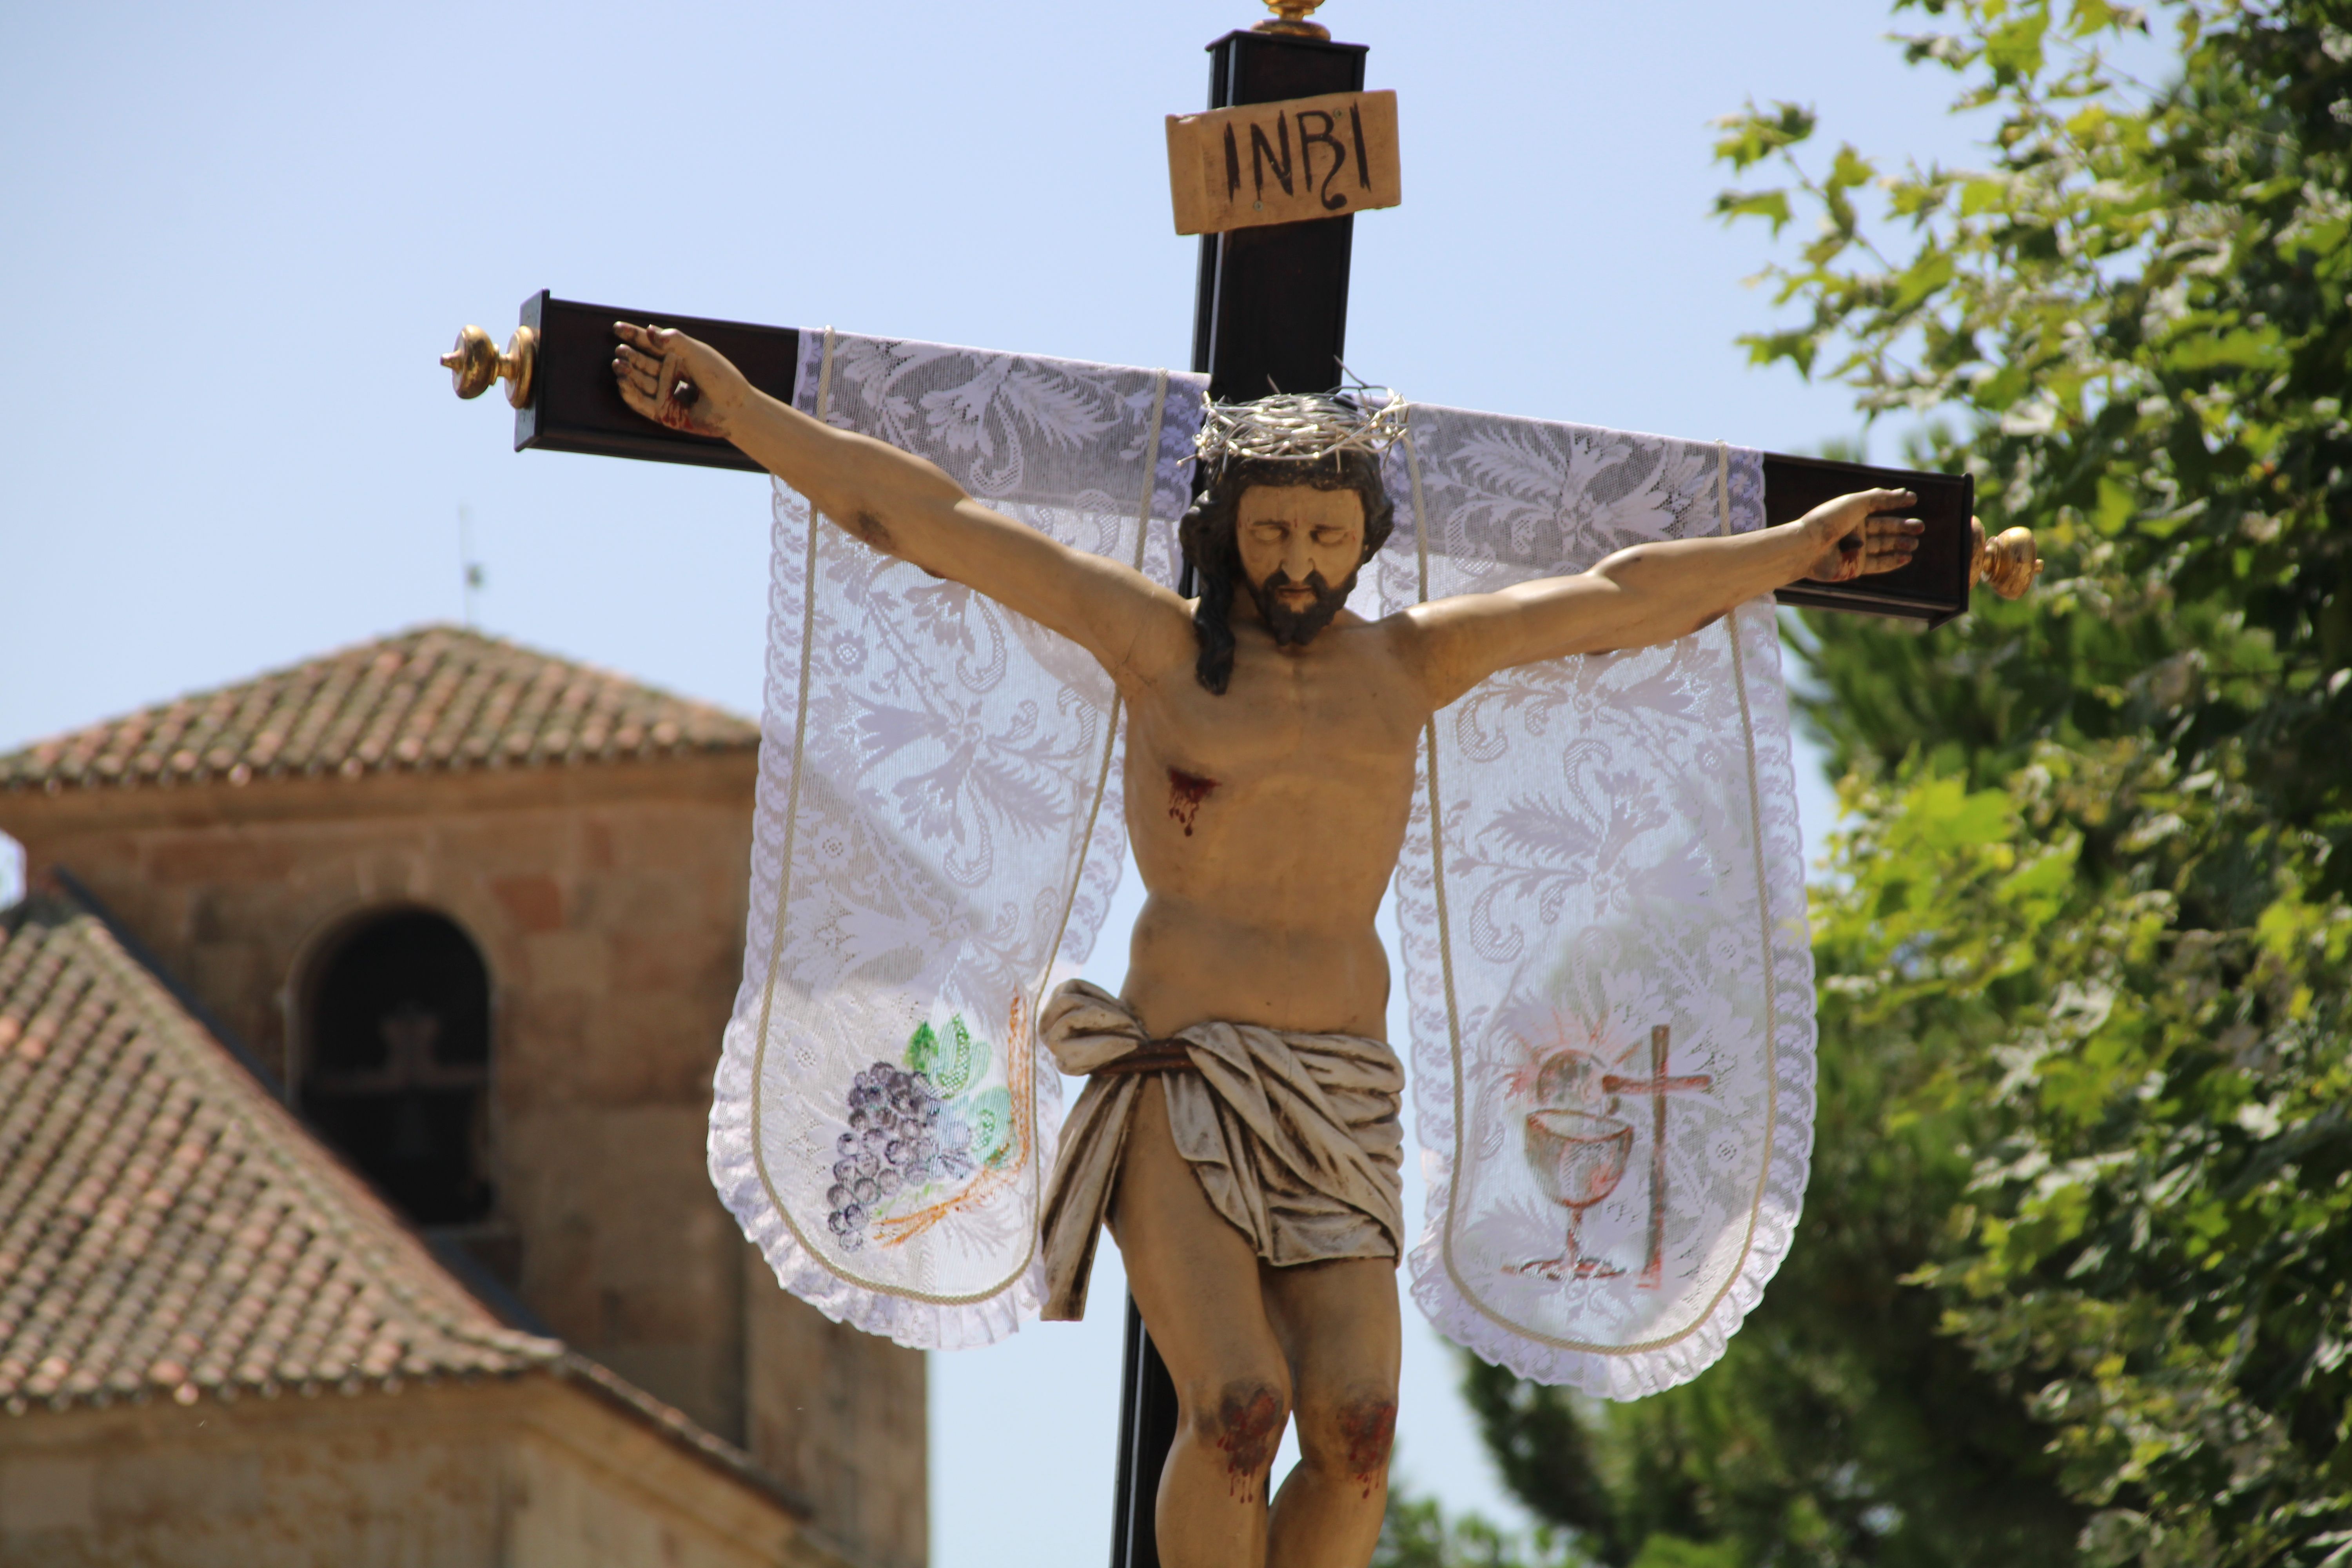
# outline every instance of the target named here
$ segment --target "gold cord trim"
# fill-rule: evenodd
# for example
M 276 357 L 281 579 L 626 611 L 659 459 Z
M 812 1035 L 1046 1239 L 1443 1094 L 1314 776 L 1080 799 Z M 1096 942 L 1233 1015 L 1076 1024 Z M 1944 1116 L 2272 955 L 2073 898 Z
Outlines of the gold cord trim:
M 1454 1151 L 1441 1254 L 1448 1275 L 1465 1301 L 1492 1321 L 1515 1332 L 1522 1331 L 1479 1301 L 1454 1264 L 1452 1243 L 1464 1162 L 1464 1101 L 1463 1055 L 1444 868 L 1443 825 L 1439 784 L 1436 715 L 1433 711 L 1424 727 L 1426 788 L 1430 813 L 1433 902 L 1437 920 L 1440 963 L 1447 1022 L 1452 1095 Z M 1427 534 L 1427 506 L 1417 451 L 1409 426 L 1402 440 L 1406 451 L 1414 507 L 1419 600 L 1427 604 L 1431 591 Z

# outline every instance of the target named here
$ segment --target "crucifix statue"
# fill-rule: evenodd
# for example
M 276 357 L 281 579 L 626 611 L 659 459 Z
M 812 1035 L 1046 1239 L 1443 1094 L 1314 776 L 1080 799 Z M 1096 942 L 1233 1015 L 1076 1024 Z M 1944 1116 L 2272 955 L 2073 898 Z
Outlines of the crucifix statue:
M 1199 590 L 1191 601 L 1123 563 L 1076 552 L 975 501 L 935 466 L 869 437 L 835 430 L 753 387 L 724 356 L 682 331 L 619 321 L 614 370 L 629 406 L 667 427 L 731 441 L 867 548 L 971 588 L 1083 647 L 1112 679 L 1129 716 L 1124 763 L 1129 834 L 1148 890 L 1121 997 L 1070 982 L 1044 1013 L 1048 1044 L 1093 1079 L 1071 1117 L 1046 1204 L 1047 1315 L 1075 1314 L 1097 1222 L 1118 1237 L 1131 1290 L 1175 1383 L 1180 1421 L 1158 1493 L 1158 1552 L 1171 1568 L 1367 1563 L 1382 1520 L 1399 1356 L 1397 1267 L 1404 1245 L 1397 1105 L 1404 1072 L 1384 1042 L 1390 977 L 1373 920 L 1405 835 L 1419 738 L 1432 714 L 1508 667 L 1676 640 L 1746 601 L 1802 579 L 1842 581 L 1906 564 L 1923 525 L 1898 514 L 1910 494 L 1876 489 L 1834 498 L 1794 522 L 1744 535 L 1633 546 L 1580 574 L 1366 621 L 1343 605 L 1393 520 L 1372 453 L 1382 420 L 1339 397 L 1276 395 L 1219 410 L 1202 437 L 1203 490 L 1182 521 L 1182 547 Z M 1284 1425 L 1295 1421 L 1303 1458 L 1270 1510 L 1259 1506 Z
M 1170 376 L 1117 379 L 1027 363 L 919 395 L 877 389 L 936 356 L 908 344 L 849 351 L 770 330 L 599 316 L 601 392 L 582 378 L 588 310 L 542 298 L 506 357 L 474 332 L 450 358 L 464 391 L 506 376 L 536 446 L 574 419 L 582 449 L 764 468 L 806 509 L 781 526 L 779 624 L 793 639 L 775 727 L 772 918 L 754 910 L 752 964 L 719 1095 L 747 1107 L 714 1121 L 713 1171 L 790 1284 L 838 1316 L 876 1289 L 932 1317 L 873 1320 L 908 1342 L 947 1342 L 946 1314 L 985 1311 L 1031 1278 L 1045 1318 L 1079 1316 L 1098 1229 L 1110 1228 L 1173 1397 L 1164 1450 L 1122 1454 L 1124 1568 L 1364 1564 L 1383 1517 L 1399 1366 L 1403 1063 L 1385 1037 L 1391 973 L 1373 919 L 1403 855 L 1430 868 L 1435 1028 L 1456 1031 L 1447 1252 L 1421 1284 L 1543 1358 L 1640 1352 L 1648 1388 L 1696 1373 L 1770 1271 L 1743 1264 L 1795 1138 L 1770 1141 L 1721 1190 L 1758 1194 L 1725 1276 L 1667 1268 L 1667 1094 L 1740 1091 L 1769 1106 L 1771 1063 L 1668 1075 L 1665 1025 L 1653 1029 L 1649 1074 L 1588 1072 L 1586 1089 L 1652 1098 L 1648 1219 L 1639 1241 L 1595 1209 L 1623 1172 L 1633 1125 L 1512 1100 L 1514 1079 L 1459 1040 L 1465 1016 L 1501 1016 L 1511 997 L 1455 994 L 1485 973 L 1539 1011 L 1576 986 L 1521 960 L 1498 900 L 1573 862 L 1566 883 L 1532 896 L 1538 926 L 1613 875 L 1631 879 L 1587 909 L 1588 970 L 1622 991 L 1668 973 L 1692 1009 L 1738 1010 L 1708 954 L 1744 942 L 1768 1042 L 1811 1004 L 1778 991 L 1790 921 L 1772 914 L 1754 707 L 1778 698 L 1741 660 L 1771 658 L 1770 617 L 1738 611 L 1776 592 L 1901 608 L 1895 584 L 1969 570 L 1964 483 L 1929 475 L 1839 486 L 1854 468 L 1772 458 L 1740 500 L 1727 447 L 1495 426 L 1338 384 L 1351 205 L 1373 205 L 1394 108 L 1361 92 L 1362 49 L 1334 44 L 1288 2 L 1278 21 L 1217 44 L 1213 111 L 1266 106 L 1262 122 L 1170 130 L 1178 206 L 1225 214 L 1205 236 L 1193 407 L 1175 410 Z M 1722 652 L 1614 702 L 1670 714 L 1672 769 L 1718 776 L 1751 805 L 1729 837 L 1671 832 L 1707 805 L 1623 807 L 1623 863 L 1595 859 L 1576 816 L 1613 787 L 1601 774 L 1478 837 L 1438 798 L 1442 730 L 1478 703 L 1476 757 L 1521 714 L 1568 713 L 1564 669 L 1623 668 L 1729 617 Z M 925 942 L 869 935 L 882 923 L 1044 935 L 985 940 L 1045 967 L 1071 923 L 1078 873 L 1040 847 L 1052 789 L 1121 737 L 1118 800 L 1147 893 L 1119 996 L 1072 980 L 1035 1005 L 1010 982 L 998 1047 L 960 1010 L 906 1023 L 887 1005 L 929 960 Z M 1054 382 L 1064 445 L 1092 441 L 1140 470 L 1141 513 L 1114 558 L 947 472 L 996 427 L 957 423 L 1016 373 Z M 1578 442 L 1606 458 L 1580 544 L 1556 549 L 1465 502 L 1455 546 L 1437 528 L 1454 480 Z M 978 774 L 1028 804 L 1003 818 L 1047 888 L 991 883 L 952 800 Z M 852 914 L 794 916 L 813 878 L 876 879 L 924 831 L 955 837 L 932 886 L 905 878 Z M 1024 1174 L 1038 1120 L 1024 1085 L 1029 1041 L 1086 1081 L 1050 1167 Z M 885 760 L 929 745 L 940 762 L 896 774 L 887 833 L 856 800 L 804 832 L 810 791 L 855 797 Z M 854 1065 L 800 1009 L 819 994 L 850 998 L 826 1018 L 900 1030 L 905 1057 Z M 1545 1200 L 1571 1207 L 1570 1256 L 1546 1271 L 1498 1259 Z M 996 681 L 1018 646 L 1061 695 L 982 712 L 948 688 Z M 966 1289 L 954 1271 L 990 1240 L 989 1213 L 1030 1227 L 1001 1282 Z M 1348 605 L 1375 560 L 1418 572 L 1419 591 L 1379 615 Z M 876 1287 L 860 1260 L 938 1241 L 969 1219 L 971 1237 Z M 1171 428 L 1191 432 L 1189 498 L 1160 510 L 1160 447 Z M 887 655 L 906 670 L 954 666 L 939 699 L 905 697 L 867 668 Z M 1153 519 L 1174 521 L 1181 578 L 1143 569 Z M 845 595 L 898 607 L 858 634 L 829 622 Z M 2004 593 L 2032 580 L 2029 546 L 1990 552 Z M 862 696 L 821 723 L 811 691 L 855 679 Z M 1129 1405 L 1150 1426 L 1150 1358 L 1129 1363 Z M 1436 593 L 1434 571 L 1475 556 L 1481 586 Z M 1303 1459 L 1270 1499 L 1270 1465 L 1287 1426 Z M 879 436 L 835 424 L 858 384 Z M 1521 1136 L 1536 1178 L 1481 1152 Z M 1488 888 L 1459 916 L 1444 900 L 1449 878 Z M 1570 773 L 1608 746 L 1570 737 Z M 1104 511 L 1097 486 L 1071 487 L 1069 506 Z M 1605 999 L 1580 1026 L 1626 1026 Z M 1604 1294 L 1623 1275 L 1656 1305 Z M 810 753 L 830 745 L 849 761 L 825 773 Z M 1092 805 L 1069 841 L 1087 854 Z

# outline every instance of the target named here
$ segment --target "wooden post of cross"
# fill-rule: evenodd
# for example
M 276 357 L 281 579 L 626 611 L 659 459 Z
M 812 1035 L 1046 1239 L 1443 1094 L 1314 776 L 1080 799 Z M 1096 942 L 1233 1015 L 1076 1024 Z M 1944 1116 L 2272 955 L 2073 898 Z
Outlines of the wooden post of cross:
M 1209 374 L 1211 396 L 1230 401 L 1276 392 L 1322 392 L 1341 383 L 1352 237 L 1352 206 L 1337 216 L 1202 234 L 1195 316 L 1192 369 Z M 1159 1479 L 1176 1433 L 1177 1407 L 1173 1384 L 1130 1298 L 1128 1303 L 1111 1568 L 1160 1568 L 1153 1519 Z M 1269 22 L 1257 30 L 1233 32 L 1211 45 L 1210 111 L 1362 90 L 1367 47 L 1332 42 L 1311 22 Z M 1254 150 L 1244 132 L 1236 163 Z

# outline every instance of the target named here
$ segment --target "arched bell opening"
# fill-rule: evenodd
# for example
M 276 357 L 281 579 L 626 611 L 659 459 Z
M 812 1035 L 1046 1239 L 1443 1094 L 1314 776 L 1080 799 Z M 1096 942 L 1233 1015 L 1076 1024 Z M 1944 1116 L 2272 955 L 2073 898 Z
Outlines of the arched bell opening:
M 468 1226 L 490 1216 L 494 1205 L 489 1143 L 491 991 L 488 971 L 474 943 L 454 921 L 430 910 L 406 908 L 362 917 L 325 945 L 303 990 L 299 1105 L 309 1121 L 416 1225 L 431 1227 Z

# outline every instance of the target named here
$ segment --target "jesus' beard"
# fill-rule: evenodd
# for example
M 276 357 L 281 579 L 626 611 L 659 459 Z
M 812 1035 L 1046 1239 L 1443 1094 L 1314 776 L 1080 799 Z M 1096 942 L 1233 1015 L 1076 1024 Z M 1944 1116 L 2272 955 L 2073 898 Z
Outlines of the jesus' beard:
M 1262 620 L 1279 647 L 1303 647 L 1327 626 L 1343 607 L 1358 579 L 1354 572 L 1336 589 L 1329 586 L 1318 570 L 1309 574 L 1303 584 L 1316 596 L 1305 609 L 1292 610 L 1276 595 L 1284 588 L 1302 585 L 1279 567 L 1263 581 L 1250 584 L 1250 591 Z

